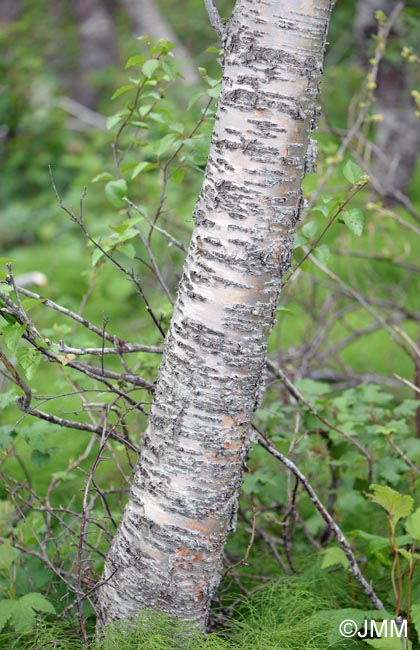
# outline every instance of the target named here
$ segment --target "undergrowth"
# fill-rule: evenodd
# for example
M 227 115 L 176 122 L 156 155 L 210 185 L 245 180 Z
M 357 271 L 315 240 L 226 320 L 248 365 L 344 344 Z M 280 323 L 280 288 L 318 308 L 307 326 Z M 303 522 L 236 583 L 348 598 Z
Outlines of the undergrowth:
M 340 587 L 338 576 L 309 576 L 290 578 L 274 582 L 249 598 L 240 607 L 236 619 L 224 620 L 224 632 L 215 632 L 205 635 L 178 621 L 158 612 L 146 610 L 135 620 L 115 623 L 107 628 L 105 637 L 100 641 L 92 640 L 88 650 L 167 650 L 171 649 L 196 650 L 322 650 L 328 648 L 362 648 L 366 645 L 349 639 L 336 641 L 327 617 L 318 615 L 344 605 L 344 592 Z M 56 650 L 86 650 L 80 641 L 73 636 L 69 627 L 44 623 L 38 625 L 35 635 L 27 643 L 21 637 L 12 645 L 0 646 L 12 650 L 39 650 L 52 647 Z

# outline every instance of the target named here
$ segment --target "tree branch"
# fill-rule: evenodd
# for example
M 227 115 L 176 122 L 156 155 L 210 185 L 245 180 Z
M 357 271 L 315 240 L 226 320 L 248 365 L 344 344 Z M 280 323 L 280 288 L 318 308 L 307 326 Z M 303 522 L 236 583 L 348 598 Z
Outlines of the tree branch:
M 217 8 L 213 0 L 204 0 L 204 2 L 209 18 L 211 24 L 217 35 L 223 44 L 226 37 L 226 32 L 224 24 L 221 18 Z
M 268 437 L 259 430 L 253 425 L 254 430 L 259 434 L 257 442 L 261 446 L 289 469 L 298 479 L 308 494 L 312 503 L 321 515 L 328 527 L 333 533 L 346 556 L 349 562 L 349 569 L 372 603 L 376 610 L 384 610 L 384 605 L 374 591 L 371 585 L 362 574 L 357 563 L 356 559 L 350 546 L 342 531 L 321 502 L 312 487 L 307 478 L 293 462 L 274 447 Z

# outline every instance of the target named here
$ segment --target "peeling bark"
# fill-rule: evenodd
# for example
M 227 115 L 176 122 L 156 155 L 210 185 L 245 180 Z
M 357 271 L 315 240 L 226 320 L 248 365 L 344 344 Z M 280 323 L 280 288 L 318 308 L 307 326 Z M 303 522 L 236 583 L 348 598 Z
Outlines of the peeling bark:
M 224 77 L 204 182 L 194 211 L 195 226 L 158 378 L 155 397 L 125 514 L 109 551 L 99 596 L 99 626 L 138 613 L 142 608 L 150 606 L 205 627 L 208 609 L 220 579 L 221 557 L 228 533 L 235 528 L 237 502 L 249 440 L 249 425 L 261 396 L 268 335 L 272 329 L 282 274 L 289 268 L 295 230 L 302 208 L 301 182 L 313 159 L 313 148 L 307 156 L 310 133 L 316 124 L 316 100 L 322 67 L 323 53 L 332 0 L 238 0 L 226 33 Z

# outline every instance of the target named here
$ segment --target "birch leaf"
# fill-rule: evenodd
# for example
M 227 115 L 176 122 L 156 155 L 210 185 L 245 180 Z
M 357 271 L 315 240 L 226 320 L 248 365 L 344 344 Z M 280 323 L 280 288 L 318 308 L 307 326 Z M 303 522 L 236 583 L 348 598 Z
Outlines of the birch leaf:
M 335 547 L 331 547 L 325 551 L 323 560 L 321 568 L 325 569 L 332 566 L 341 565 L 346 569 L 348 568 L 349 562 L 344 552 L 341 548 Z
M 127 192 L 127 182 L 123 179 L 117 179 L 119 180 L 109 181 L 105 187 L 105 192 L 107 197 L 109 201 L 113 206 L 117 208 L 121 208 L 125 206 L 125 203 L 123 199 Z
M 358 181 L 364 171 L 355 163 L 351 160 L 348 160 L 344 166 L 343 171 L 344 176 L 350 183 L 354 184 Z
M 364 217 L 362 212 L 357 208 L 352 208 L 342 213 L 342 219 L 345 224 L 349 230 L 355 234 L 360 237 L 362 235 L 364 226 Z
M 330 250 L 328 246 L 324 244 L 321 244 L 314 249 L 313 254 L 318 261 L 323 265 L 326 266 L 328 263 L 330 256 Z

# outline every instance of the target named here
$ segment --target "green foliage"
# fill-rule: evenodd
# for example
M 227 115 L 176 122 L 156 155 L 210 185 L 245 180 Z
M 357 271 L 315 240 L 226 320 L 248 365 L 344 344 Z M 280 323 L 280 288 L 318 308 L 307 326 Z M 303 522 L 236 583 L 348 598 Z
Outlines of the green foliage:
M 250 650 L 257 648 L 268 650 L 288 649 L 313 650 L 330 647 L 333 631 L 335 632 L 334 647 L 359 648 L 361 644 L 347 640 L 341 641 L 337 636 L 337 629 L 343 615 L 350 612 L 360 618 L 361 624 L 366 613 L 360 610 L 339 609 L 335 619 L 330 608 L 337 604 L 321 579 L 311 581 L 299 579 L 276 582 L 244 601 L 238 618 L 227 622 L 226 634 L 216 633 L 204 635 L 194 630 L 190 625 L 182 623 L 155 611 L 145 610 L 138 618 L 108 626 L 104 631 L 104 638 L 90 645 L 90 650 L 110 650 L 117 647 L 123 650 L 164 650 L 181 647 L 190 650 Z M 42 625 L 37 628 L 36 639 L 39 645 L 55 642 L 58 649 L 81 650 L 82 646 L 72 639 L 71 631 L 59 627 Z M 28 647 L 22 641 L 22 650 Z
M 4 599 L 0 600 L 0 631 L 8 624 L 18 633 L 29 633 L 35 625 L 37 613 L 55 614 L 55 609 L 51 603 L 40 593 L 32 592 L 34 593 L 28 593 L 18 599 Z
M 372 501 L 382 506 L 388 513 L 391 524 L 394 530 L 399 520 L 406 517 L 411 513 L 414 503 L 413 499 L 408 495 L 402 495 L 387 486 L 377 485 L 371 485 L 374 493 L 371 497 Z
M 69 117 L 58 105 L 64 60 L 55 77 L 49 66 L 56 50 L 48 39 L 58 29 L 64 50 L 77 49 L 74 21 L 69 17 L 52 27 L 45 3 L 26 3 L 24 19 L 2 31 L 0 118 L 3 158 L 0 234 L 5 250 L 0 266 L 13 261 L 16 274 L 42 267 L 50 282 L 44 294 L 92 320 L 99 328 L 137 343 L 161 345 L 162 338 L 149 321 L 148 312 L 129 280 L 111 270 L 111 258 L 142 277 L 151 307 L 165 332 L 172 309 L 146 260 L 149 244 L 171 292 L 175 292 L 191 227 L 191 214 L 207 158 L 215 101 L 220 90 L 219 47 L 202 48 L 214 39 L 201 0 L 186 0 L 181 11 L 174 11 L 174 0 L 160 0 L 175 29 L 198 55 L 202 87 L 183 92 L 170 42 L 122 38 L 129 59 L 124 72 L 110 72 L 105 84 L 116 89 L 99 104 L 107 115 L 107 130 L 74 130 L 68 126 Z M 348 108 L 355 110 L 364 73 L 349 62 L 354 53 L 350 26 L 354 10 L 353 3 L 336 3 L 322 96 L 331 132 L 318 131 L 319 177 L 307 176 L 304 194 L 317 196 L 296 236 L 293 277 L 278 309 L 279 322 L 270 343 L 273 360 L 282 349 L 281 367 L 291 377 L 331 370 L 332 381 L 295 380 L 305 402 L 290 398 L 274 382 L 257 420 L 281 452 L 291 455 L 309 478 L 351 542 L 361 567 L 390 610 L 400 610 L 420 633 L 420 582 L 416 571 L 420 533 L 420 483 L 414 467 L 420 463 L 420 440 L 414 435 L 419 401 L 401 387 L 371 384 L 371 378 L 350 387 L 333 376 L 345 371 L 350 376 L 399 373 L 412 379 L 413 358 L 393 342 L 399 331 L 417 341 L 418 286 L 400 265 L 416 266 L 413 228 L 401 235 L 401 219 L 409 218 L 399 207 L 392 220 L 381 202 L 367 204 L 366 175 L 347 153 L 340 154 L 339 130 L 348 127 Z M 241 600 L 226 634 L 200 635 L 160 615 L 146 613 L 130 627 L 116 624 L 101 644 L 92 643 L 92 650 L 115 648 L 167 648 L 185 641 L 192 648 L 292 648 L 361 647 L 361 642 L 338 638 L 338 622 L 347 615 L 361 622 L 373 613 L 347 573 L 348 558 L 334 542 L 330 545 L 324 522 L 299 484 L 258 446 L 253 447 L 245 477 L 237 535 L 229 537 L 227 554 L 237 573 L 230 583 L 229 570 L 221 594 L 223 606 Z M 63 431 L 47 422 L 34 422 L 16 411 L 15 400 L 22 390 L 1 382 L 0 465 L 10 484 L 0 483 L 0 531 L 8 541 L 0 547 L 0 617 L 4 626 L 0 648 L 52 647 L 81 650 L 79 622 L 72 618 L 72 627 L 46 624 L 44 616 L 67 608 L 74 616 L 76 599 L 40 558 L 17 551 L 12 544 L 36 554 L 42 542 L 48 561 L 73 576 L 85 482 L 97 454 L 96 445 L 86 451 L 86 433 Z M 119 406 L 99 385 L 80 377 L 76 386 L 68 364 L 79 357 L 60 348 L 64 339 L 76 348 L 98 343 L 91 333 L 44 309 L 40 300 L 29 306 L 43 338 L 37 342 L 59 355 L 61 366 L 56 374 L 27 341 L 27 327 L 0 303 L 0 346 L 33 389 L 33 403 L 57 416 L 71 417 L 75 413 L 85 422 L 106 412 L 112 422 L 135 436 L 145 428 L 146 415 L 118 410 Z M 98 553 L 83 560 L 83 589 L 89 593 L 101 572 L 107 532 L 120 517 L 126 485 L 116 469 L 120 464 L 128 477 L 133 461 L 118 443 L 108 440 L 111 462 L 101 462 L 94 478 L 102 496 L 91 512 L 85 537 Z M 57 214 L 47 166 L 52 165 L 54 180 L 64 204 L 78 207 L 83 188 L 91 179 L 84 202 L 84 222 L 100 247 L 91 242 L 87 250 L 73 222 Z M 243 600 L 244 591 L 261 588 L 260 580 L 284 574 L 258 530 L 265 532 L 291 574 L 296 567 L 303 575 L 264 588 L 258 596 Z M 130 367 L 153 384 L 161 356 L 138 351 Z M 417 9 L 408 7 L 407 61 L 417 70 Z M 369 310 L 354 309 L 355 296 L 347 287 L 369 297 Z M 84 604 L 79 612 L 93 637 L 94 612 Z M 129 395 L 147 411 L 151 398 L 130 388 Z M 242 560 L 249 545 L 255 511 L 257 529 L 248 561 Z M 348 339 L 342 353 L 330 360 L 326 352 Z M 362 138 L 371 138 L 373 115 L 368 114 Z M 224 18 L 228 18 L 233 1 L 217 2 Z M 319 179 L 332 167 L 330 179 L 318 192 Z M 14 295 L 1 270 L 1 291 Z M 311 572 L 322 565 L 322 576 L 308 584 Z M 91 356 L 87 363 L 100 368 L 102 358 Z M 151 228 L 155 220 L 173 239 Z M 54 516 L 41 510 L 47 496 Z M 368 450 L 372 462 L 355 447 L 355 442 Z M 307 550 L 312 541 L 320 547 L 313 556 Z M 388 304 L 402 304 L 397 318 Z M 338 309 L 329 322 L 332 297 Z M 20 511 L 13 500 L 18 493 L 24 506 Z M 368 643 L 385 650 L 384 639 Z M 381 318 L 389 328 L 373 329 Z M 329 267 L 327 279 L 316 264 Z

